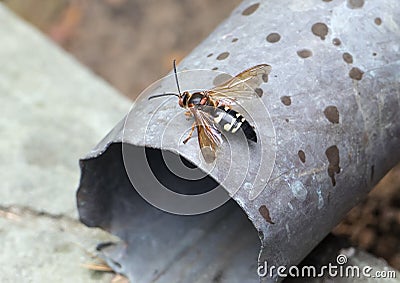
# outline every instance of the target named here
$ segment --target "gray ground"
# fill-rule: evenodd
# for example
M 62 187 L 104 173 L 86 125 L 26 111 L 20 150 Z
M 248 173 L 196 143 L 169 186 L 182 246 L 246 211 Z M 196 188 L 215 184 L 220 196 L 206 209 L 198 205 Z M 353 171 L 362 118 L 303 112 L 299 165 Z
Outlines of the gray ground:
M 97 261 L 93 256 L 93 250 L 97 243 L 113 239 L 110 235 L 98 229 L 90 229 L 78 222 L 75 201 L 75 192 L 79 178 L 78 159 L 91 149 L 122 116 L 129 108 L 130 102 L 88 71 L 80 66 L 76 61 L 54 45 L 38 32 L 15 17 L 0 4 L 0 36 L 1 40 L 0 57 L 1 134 L 0 145 L 0 175 L 1 179 L 0 200 L 0 240 L 1 244 L 0 263 L 0 282 L 110 282 L 113 274 L 94 272 L 81 266 L 86 263 L 93 263 Z

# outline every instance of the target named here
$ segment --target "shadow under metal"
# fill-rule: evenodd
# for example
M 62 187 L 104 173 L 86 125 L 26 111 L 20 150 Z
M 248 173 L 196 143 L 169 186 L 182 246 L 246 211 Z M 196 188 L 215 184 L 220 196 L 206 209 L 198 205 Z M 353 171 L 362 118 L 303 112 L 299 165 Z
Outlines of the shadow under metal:
M 170 214 L 152 206 L 139 195 L 130 182 L 125 170 L 122 158 L 122 143 L 113 143 L 104 153 L 93 159 L 81 160 L 82 173 L 81 184 L 77 194 L 79 214 L 82 222 L 89 226 L 102 228 L 120 237 L 123 242 L 110 245 L 106 244 L 99 247 L 108 263 L 116 271 L 124 274 L 133 282 L 258 282 L 257 267 L 257 258 L 260 248 L 260 241 L 256 230 L 243 211 L 234 201 L 230 200 L 220 207 L 208 213 L 192 216 Z M 189 188 L 191 193 L 201 193 L 217 186 L 216 182 L 209 176 L 197 181 L 184 180 L 171 173 L 163 161 L 161 151 L 157 149 L 149 149 L 146 153 L 154 173 L 158 179 L 182 194 Z M 144 149 L 129 145 L 133 151 Z M 188 167 L 193 168 L 193 164 L 183 160 Z

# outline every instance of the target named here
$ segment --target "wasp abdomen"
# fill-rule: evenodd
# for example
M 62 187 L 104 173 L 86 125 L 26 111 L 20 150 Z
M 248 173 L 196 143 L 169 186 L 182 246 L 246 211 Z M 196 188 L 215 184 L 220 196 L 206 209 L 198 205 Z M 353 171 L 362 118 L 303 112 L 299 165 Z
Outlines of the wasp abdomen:
M 257 136 L 253 128 L 243 115 L 236 111 L 226 106 L 219 106 L 217 111 L 215 111 L 214 116 L 214 122 L 220 125 L 222 129 L 228 132 L 235 133 L 240 129 L 242 130 L 245 135 L 247 139 L 252 141 L 257 142 Z

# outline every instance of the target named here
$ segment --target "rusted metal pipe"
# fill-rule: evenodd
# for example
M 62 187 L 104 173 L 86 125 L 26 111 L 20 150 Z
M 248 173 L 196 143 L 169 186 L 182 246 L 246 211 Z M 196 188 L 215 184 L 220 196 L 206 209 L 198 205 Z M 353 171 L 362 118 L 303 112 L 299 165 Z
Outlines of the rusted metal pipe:
M 180 79 L 181 89 L 189 90 L 211 88 L 217 74 L 206 70 L 216 69 L 234 75 L 251 66 L 265 63 L 273 66 L 268 80 L 257 92 L 264 95 L 258 103 L 243 103 L 242 109 L 255 125 L 261 142 L 249 147 L 240 139 L 229 138 L 228 156 L 223 151 L 217 161 L 214 168 L 202 162 L 196 139 L 182 146 L 181 142 L 192 122 L 186 120 L 174 97 L 146 100 L 152 94 L 176 91 L 174 78 L 170 76 L 154 84 L 141 95 L 128 115 L 80 162 L 82 175 L 77 197 L 81 220 L 89 226 L 99 226 L 121 237 L 127 243 L 107 251 L 109 262 L 118 271 L 126 274 L 134 282 L 257 282 L 257 233 L 262 241 L 258 262 L 276 266 L 298 264 L 329 232 L 350 208 L 359 202 L 377 182 L 400 158 L 400 45 L 400 13 L 395 0 L 373 1 L 285 1 L 245 1 L 202 43 L 178 66 Z M 196 216 L 173 215 L 153 207 L 143 200 L 141 196 L 166 211 L 179 214 L 196 214 L 219 206 L 224 198 L 227 203 L 212 212 Z M 277 273 L 261 278 L 266 282 L 279 280 Z M 181 196 L 203 193 L 204 199 Z M 182 172 L 191 176 L 188 181 L 179 177 Z

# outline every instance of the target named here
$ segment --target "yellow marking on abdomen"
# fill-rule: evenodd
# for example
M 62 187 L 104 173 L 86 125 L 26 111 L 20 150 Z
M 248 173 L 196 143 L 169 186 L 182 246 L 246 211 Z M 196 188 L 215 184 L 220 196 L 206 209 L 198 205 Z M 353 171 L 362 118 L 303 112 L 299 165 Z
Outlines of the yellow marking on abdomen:
M 214 118 L 214 122 L 218 124 L 219 123 L 220 123 L 225 114 L 226 113 L 221 113 L 216 117 Z
M 226 131 L 230 131 L 234 125 L 236 121 L 237 120 L 233 120 L 232 118 L 232 121 L 229 125 L 228 123 L 224 125 L 224 130 Z
M 229 132 L 233 125 L 232 124 L 228 124 L 228 123 L 224 125 L 224 130 Z
M 237 133 L 235 132 L 241 127 L 242 123 L 243 122 L 239 122 L 235 128 L 233 128 L 231 132 L 233 133 Z

